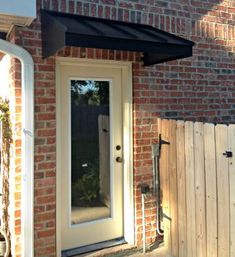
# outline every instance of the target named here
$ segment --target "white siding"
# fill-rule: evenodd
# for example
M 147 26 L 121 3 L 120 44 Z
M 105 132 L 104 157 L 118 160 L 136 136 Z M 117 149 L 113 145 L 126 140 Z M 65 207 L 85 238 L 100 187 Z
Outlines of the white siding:
M 26 17 L 32 19 L 36 18 L 36 0 L 10 0 L 6 1 L 1 1 L 0 8 L 0 14 L 4 14 L 13 16 Z

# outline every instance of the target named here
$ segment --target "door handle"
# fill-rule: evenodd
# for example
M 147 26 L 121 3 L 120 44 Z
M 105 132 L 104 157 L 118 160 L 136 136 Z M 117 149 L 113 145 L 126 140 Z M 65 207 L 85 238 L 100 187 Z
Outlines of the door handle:
M 116 157 L 116 162 L 122 163 L 123 161 L 124 160 L 120 157 Z

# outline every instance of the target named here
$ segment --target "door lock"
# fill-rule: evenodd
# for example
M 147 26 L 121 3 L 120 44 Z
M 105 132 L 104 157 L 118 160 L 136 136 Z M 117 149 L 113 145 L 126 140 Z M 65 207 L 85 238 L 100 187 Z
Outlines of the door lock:
M 117 145 L 116 147 L 116 151 L 117 149 L 118 151 L 121 150 L 121 146 L 119 145 Z
M 124 160 L 120 157 L 116 157 L 116 162 L 122 163 L 123 161 Z

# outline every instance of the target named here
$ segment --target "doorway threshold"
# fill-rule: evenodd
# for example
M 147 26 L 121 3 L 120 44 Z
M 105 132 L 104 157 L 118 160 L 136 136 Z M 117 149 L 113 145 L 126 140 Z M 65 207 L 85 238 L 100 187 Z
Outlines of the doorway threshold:
M 80 257 L 85 256 L 84 254 L 100 250 L 107 248 L 109 248 L 121 245 L 127 245 L 125 240 L 123 239 L 125 238 L 116 238 L 118 239 L 114 239 L 107 241 L 94 244 L 80 247 L 71 249 L 65 250 L 62 251 L 62 257 L 76 257 L 76 256 Z
M 142 247 L 138 247 L 134 245 L 130 245 L 130 244 L 124 242 L 123 244 L 111 244 L 111 241 L 116 241 L 117 239 L 116 240 L 112 240 L 107 242 L 103 242 L 106 243 L 110 243 L 110 246 L 104 248 L 88 251 L 81 253 L 73 255 L 63 255 L 63 257 L 65 256 L 82 257 L 156 257 L 156 256 L 160 257 L 164 257 L 168 256 L 169 257 L 173 257 L 165 252 L 163 248 L 164 248 L 164 244 L 163 243 L 155 242 L 152 244 L 147 246 L 146 251 L 144 254 L 143 251 Z M 84 247 L 80 247 L 80 249 L 82 248 L 86 248 Z M 99 244 L 103 244 L 103 243 L 99 243 Z

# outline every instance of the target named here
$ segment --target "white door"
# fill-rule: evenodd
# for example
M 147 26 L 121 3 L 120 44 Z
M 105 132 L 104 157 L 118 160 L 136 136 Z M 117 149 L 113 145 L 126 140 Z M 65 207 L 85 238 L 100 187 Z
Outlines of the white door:
M 62 250 L 69 249 L 100 242 L 124 236 L 123 235 L 123 160 L 122 109 L 122 74 L 121 69 L 113 67 L 89 66 L 89 64 L 80 64 L 76 65 L 68 64 L 60 65 L 59 84 L 59 95 L 60 113 L 57 119 L 61 119 L 60 124 L 59 136 L 61 141 L 61 200 L 60 204 L 61 208 L 61 246 Z

